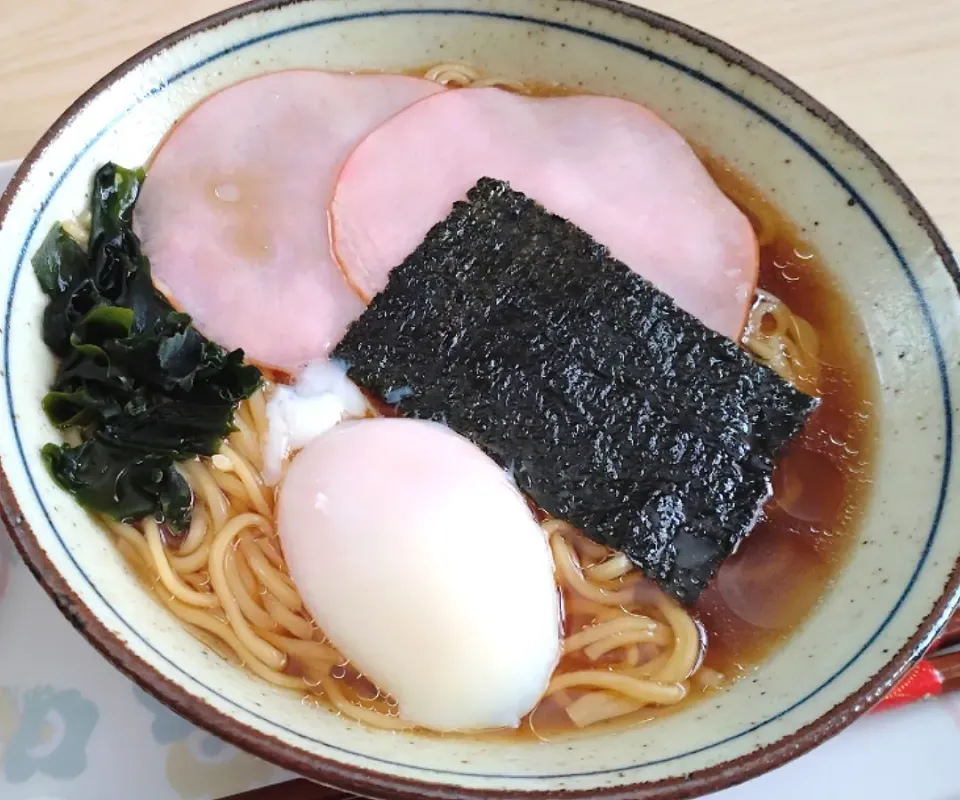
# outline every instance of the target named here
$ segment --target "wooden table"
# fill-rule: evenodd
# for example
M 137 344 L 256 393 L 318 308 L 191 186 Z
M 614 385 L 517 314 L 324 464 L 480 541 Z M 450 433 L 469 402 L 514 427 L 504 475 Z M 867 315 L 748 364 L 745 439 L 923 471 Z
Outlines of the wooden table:
M 960 233 L 960 0 L 646 0 L 647 5 L 719 36 L 787 75 L 841 116 L 886 158 L 917 194 L 956 248 Z M 0 0 L 0 160 L 22 157 L 47 126 L 81 92 L 116 64 L 158 37 L 193 20 L 231 5 L 227 0 Z
M 647 6 L 715 34 L 787 75 L 847 121 L 885 157 L 915 191 L 956 248 L 960 238 L 960 0 L 699 0 L 647 0 Z M 153 40 L 193 20 L 232 5 L 228 0 L 0 0 L 0 160 L 22 157 L 47 126 L 80 93 L 112 67 Z M 244 798 L 318 800 L 334 795 L 299 782 Z

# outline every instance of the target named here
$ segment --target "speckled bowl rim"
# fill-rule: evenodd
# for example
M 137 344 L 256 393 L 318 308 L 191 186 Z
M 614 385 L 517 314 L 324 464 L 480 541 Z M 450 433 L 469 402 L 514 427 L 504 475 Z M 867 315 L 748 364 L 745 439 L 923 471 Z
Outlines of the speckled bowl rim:
M 348 766 L 282 742 L 235 719 L 190 694 L 129 650 L 123 640 L 107 629 L 75 593 L 47 556 L 25 519 L 0 464 L 0 514 L 25 562 L 64 615 L 114 666 L 182 716 L 246 750 L 291 771 L 347 791 L 393 798 L 543 798 L 627 800 L 681 800 L 711 793 L 767 772 L 806 752 L 842 730 L 881 698 L 925 651 L 953 611 L 960 596 L 960 559 L 955 565 L 943 594 L 906 644 L 871 679 L 828 712 L 796 732 L 744 756 L 684 775 L 658 781 L 591 790 L 563 791 L 530 791 L 469 789 L 402 778 L 383 772 Z M 783 76 L 722 41 L 668 17 L 616 0 L 557 0 L 564 5 L 590 5 L 639 20 L 707 50 L 762 79 L 821 120 L 868 159 L 928 237 L 959 292 L 960 270 L 940 231 L 913 194 L 878 154 L 839 118 Z M 58 118 L 24 159 L 0 200 L 0 223 L 2 227 L 16 190 L 44 150 L 92 100 L 137 66 L 180 41 L 247 15 L 312 0 L 253 0 L 205 18 L 161 39 L 120 65 L 89 89 Z M 662 55 L 657 58 L 732 97 L 731 90 L 707 76 Z M 947 398 L 947 453 L 943 464 L 945 489 L 951 468 L 952 411 Z M 556 22 L 536 20 L 557 28 L 590 35 L 609 43 L 631 46 L 605 35 Z M 431 9 L 397 9 L 364 13 L 364 17 L 430 13 Z M 738 94 L 734 98 L 790 135 L 778 120 Z M 523 19 L 519 15 L 461 9 L 456 13 Z M 868 206 L 864 207 L 902 261 L 898 248 Z M 843 186 L 848 182 L 821 157 L 820 162 Z M 937 519 L 946 499 L 941 491 Z M 793 137 L 802 148 L 809 146 Z

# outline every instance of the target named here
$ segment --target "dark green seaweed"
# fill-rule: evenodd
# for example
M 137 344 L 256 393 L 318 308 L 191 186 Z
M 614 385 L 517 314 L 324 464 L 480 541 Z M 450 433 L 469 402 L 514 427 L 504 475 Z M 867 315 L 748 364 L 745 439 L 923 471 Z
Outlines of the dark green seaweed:
M 86 252 L 59 224 L 54 226 L 32 259 L 36 276 L 49 301 L 43 316 L 43 340 L 60 360 L 52 387 L 42 402 L 45 413 L 57 427 L 78 429 L 84 440 L 79 446 L 47 444 L 42 455 L 55 480 L 87 509 L 131 522 L 150 515 L 177 531 L 189 524 L 193 498 L 188 485 L 173 464 L 199 455 L 212 455 L 231 429 L 236 405 L 259 386 L 260 372 L 244 362 L 242 350 L 228 351 L 203 337 L 191 324 L 190 316 L 176 311 L 154 287 L 148 261 L 132 228 L 132 213 L 145 176 L 143 171 L 125 169 L 110 163 L 98 170 L 93 182 L 89 244 Z
M 593 539 L 621 551 L 667 591 L 684 603 L 693 603 L 724 558 L 753 527 L 768 497 L 774 458 L 785 442 L 798 433 L 818 401 L 797 391 L 733 342 L 711 331 L 619 261 L 584 232 L 500 182 L 484 178 L 389 278 L 387 285 L 345 335 L 333 354 L 349 365 L 349 377 L 404 415 L 440 421 L 470 439 L 512 472 L 520 488 L 544 510 L 579 527 Z

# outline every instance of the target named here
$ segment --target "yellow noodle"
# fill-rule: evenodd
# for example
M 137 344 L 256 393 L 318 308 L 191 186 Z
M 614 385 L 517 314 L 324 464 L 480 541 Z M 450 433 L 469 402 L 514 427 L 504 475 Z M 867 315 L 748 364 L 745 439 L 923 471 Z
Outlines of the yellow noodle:
M 641 665 L 624 670 L 624 674 L 643 679 L 651 678 L 658 681 L 663 682 L 661 678 L 664 668 L 667 664 L 670 658 L 671 653 L 660 653 L 659 655 Z
M 577 687 L 590 687 L 617 692 L 627 697 L 643 703 L 650 703 L 662 705 L 672 705 L 681 701 L 686 693 L 686 688 L 681 684 L 667 684 L 636 678 L 621 673 L 599 670 L 584 670 L 556 675 L 549 683 L 546 694 L 551 694 L 556 691 Z
M 596 587 L 612 593 L 622 591 L 631 593 L 631 600 L 623 605 L 625 610 L 632 606 L 647 604 L 656 596 L 659 590 L 638 570 L 635 569 L 621 577 L 610 580 L 599 580 L 587 576 L 583 570 L 585 579 Z
M 203 545 L 206 535 L 209 521 L 205 509 L 203 505 L 198 504 L 194 510 L 190 526 L 186 535 L 176 549 L 176 556 L 181 557 L 189 556 L 197 550 Z
M 672 599 L 662 596 L 657 604 L 674 633 L 674 649 L 661 675 L 661 679 L 667 682 L 681 681 L 689 677 L 696 669 L 702 653 L 702 639 L 700 629 L 691 617 Z
M 245 488 L 256 511 L 265 517 L 271 517 L 271 504 L 265 495 L 262 478 L 255 472 L 248 462 L 228 445 L 223 443 L 219 452 L 229 458 L 233 469 Z
M 610 551 L 606 547 L 591 540 L 583 536 L 577 536 L 574 543 L 568 542 L 572 547 L 574 553 L 577 554 L 582 564 L 585 559 L 592 565 L 596 565 L 605 560 L 609 555 Z M 570 536 L 575 530 L 564 522 L 565 527 L 558 532 Z
M 612 592 L 596 587 L 585 579 L 574 554 L 562 536 L 553 534 L 550 541 L 558 571 L 569 587 L 586 598 L 605 605 L 622 605 L 632 602 L 636 595 L 632 588 Z
M 248 403 L 254 431 L 258 440 L 262 442 L 266 437 L 268 430 L 268 423 L 266 411 L 266 400 L 265 393 L 267 389 L 264 387 L 257 391 L 249 398 Z
M 616 553 L 603 561 L 584 570 L 585 575 L 592 580 L 607 581 L 622 577 L 633 569 L 633 565 L 624 553 Z
M 299 616 L 277 601 L 273 595 L 268 593 L 263 598 L 264 606 L 272 618 L 281 626 L 300 639 L 307 640 L 312 639 L 313 628 L 309 621 Z
M 266 537 L 258 537 L 253 541 L 263 552 L 269 561 L 279 570 L 286 575 L 287 571 L 286 565 L 280 552 L 272 540 Z
M 124 540 L 138 555 L 144 563 L 152 566 L 153 562 L 153 558 L 145 541 L 142 534 L 135 528 L 125 523 L 119 522 L 103 515 L 100 519 L 106 527 L 120 539 Z
M 500 77 L 481 77 L 477 70 L 461 62 L 450 62 L 440 64 L 433 67 L 425 73 L 424 77 L 449 88 L 478 88 L 493 87 L 522 92 L 526 90 L 525 85 L 521 82 Z
M 583 648 L 584 654 L 592 661 L 596 661 L 609 652 L 626 646 L 643 643 L 669 644 L 670 639 L 669 634 L 661 629 L 648 629 L 622 632 L 597 641 Z
M 802 390 L 811 393 L 816 392 L 822 370 L 819 358 L 819 337 L 808 321 L 792 313 L 784 303 L 771 293 L 757 289 L 755 301 L 750 311 L 742 342 L 757 358 Z
M 170 566 L 164 549 L 158 524 L 152 519 L 144 520 L 145 537 L 158 574 L 165 587 L 172 595 L 185 604 L 198 607 L 209 608 L 219 607 L 220 601 L 215 593 L 207 592 L 200 592 L 192 589 L 180 579 Z
M 255 423 L 250 408 L 250 404 L 248 403 L 241 403 L 235 416 L 233 422 L 234 431 L 230 438 L 235 436 L 245 441 L 250 446 L 258 450 L 260 443 L 260 438 L 257 432 Z
M 235 542 L 233 550 L 236 566 L 243 584 L 247 592 L 252 596 L 261 597 L 268 591 L 258 580 L 253 571 L 250 567 L 244 554 L 237 546 L 240 542 Z
M 219 530 L 212 544 L 209 565 L 209 570 L 214 589 L 220 598 L 224 610 L 239 641 L 268 667 L 274 670 L 282 670 L 286 662 L 286 656 L 281 652 L 255 634 L 241 611 L 234 595 L 229 591 L 225 571 L 226 550 L 230 547 L 235 536 L 248 527 L 256 527 L 262 530 L 269 529 L 269 522 L 260 515 L 246 513 L 234 517 Z
M 267 590 L 281 603 L 293 612 L 302 608 L 302 600 L 294 587 L 290 583 L 288 578 L 273 567 L 259 548 L 254 545 L 250 539 L 245 538 L 240 541 L 240 549 L 254 573 Z
M 263 608 L 257 602 L 255 598 L 251 596 L 241 579 L 237 564 L 236 554 L 232 551 L 228 550 L 226 554 L 225 567 L 225 573 L 228 587 L 235 597 L 242 613 L 252 625 L 262 630 L 273 631 L 278 627 L 276 620 Z
M 207 632 L 215 636 L 234 651 L 240 660 L 246 663 L 256 660 L 242 645 L 233 633 L 229 625 L 223 622 L 213 615 L 203 610 L 180 603 L 173 598 L 162 597 L 163 604 L 182 621 Z M 248 658 L 244 659 L 245 654 Z
M 231 447 L 239 453 L 258 471 L 262 471 L 262 457 L 252 428 L 246 423 L 240 422 L 238 419 L 235 423 L 239 429 L 230 435 L 227 440 Z
M 222 622 L 208 612 L 181 604 L 174 600 L 168 600 L 164 602 L 176 616 L 182 620 L 214 634 L 235 651 L 242 664 L 260 677 L 280 687 L 303 690 L 302 680 L 285 674 L 264 664 L 246 647 L 231 625 Z
M 219 656 L 230 663 L 238 667 L 244 667 L 238 655 L 218 637 L 211 633 L 191 623 L 181 620 L 181 622 L 188 632 L 208 648 L 212 650 Z
M 245 429 L 252 432 L 254 428 L 253 419 L 250 410 L 249 403 L 240 403 L 236 411 L 233 422 L 235 428 L 239 430 Z
M 609 637 L 630 632 L 642 632 L 651 634 L 658 628 L 658 623 L 654 620 L 647 617 L 621 615 L 609 621 L 585 628 L 566 638 L 563 644 L 564 653 L 574 652 L 586 646 Z
M 644 707 L 644 703 L 619 695 L 603 691 L 597 691 L 581 696 L 568 705 L 565 710 L 572 722 L 579 728 L 583 728 L 637 711 Z
M 229 506 L 228 501 L 205 466 L 199 461 L 182 462 L 181 467 L 188 477 L 195 493 L 200 497 L 206 508 L 212 523 L 214 531 L 219 531 L 223 526 L 228 518 Z
M 180 557 L 178 549 L 177 554 L 168 553 L 168 559 L 172 568 L 180 575 L 193 572 L 206 567 L 209 560 L 210 542 L 205 540 L 198 548 L 188 555 Z
M 209 589 L 211 585 L 208 573 L 205 570 L 186 573 L 180 576 L 184 582 L 188 584 L 193 588 L 199 591 L 204 591 Z
M 246 438 L 241 433 L 237 432 L 231 435 L 226 439 L 229 446 L 244 458 L 258 473 L 262 471 L 261 455 L 256 449 L 256 441 Z
M 328 667 L 344 663 L 345 660 L 341 654 L 328 644 L 314 641 L 307 641 L 297 638 L 293 638 L 270 632 L 264 632 L 262 637 L 274 646 L 303 662 L 307 663 L 324 664 Z
M 782 353 L 782 346 L 775 334 L 766 334 L 754 337 L 743 343 L 751 350 L 756 357 L 768 365 L 776 362 L 780 363 L 781 369 L 784 368 Z
M 600 609 L 592 623 L 597 624 L 611 620 L 623 618 L 628 613 L 623 607 L 605 606 L 598 606 Z M 642 614 L 638 614 L 630 613 L 629 616 L 642 617 Z
M 806 352 L 815 358 L 819 356 L 820 350 L 820 340 L 819 335 L 814 327 L 804 318 L 791 313 L 792 321 L 794 331 L 795 339 L 800 347 Z
M 215 467 L 208 472 L 221 490 L 227 496 L 233 511 L 256 511 L 247 489 L 239 478 L 235 475 Z
M 607 619 L 622 614 L 623 610 L 618 607 L 605 605 L 586 598 L 575 592 L 565 597 L 564 604 L 564 612 L 568 617 L 578 614 L 589 615 L 597 619 Z M 569 588 L 565 581 L 561 581 L 563 588 Z
M 323 677 L 322 682 L 324 692 L 328 698 L 343 715 L 372 726 L 396 730 L 404 730 L 414 727 L 396 717 L 388 716 L 352 703 L 342 693 L 335 680 L 329 677 Z

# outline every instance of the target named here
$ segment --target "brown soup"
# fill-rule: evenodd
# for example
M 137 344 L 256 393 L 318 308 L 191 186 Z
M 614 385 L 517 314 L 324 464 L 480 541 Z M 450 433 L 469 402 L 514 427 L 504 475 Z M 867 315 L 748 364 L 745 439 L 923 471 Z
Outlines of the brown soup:
M 732 678 L 750 670 L 789 636 L 814 608 L 845 561 L 856 536 L 870 485 L 877 432 L 873 411 L 878 382 L 861 323 L 815 251 L 791 222 L 747 185 L 744 180 L 714 160 L 704 159 L 718 184 L 756 224 L 761 217 L 770 242 L 761 246 L 759 287 L 777 296 L 798 316 L 810 323 L 819 335 L 822 370 L 818 388 L 822 403 L 799 436 L 787 447 L 774 472 L 774 496 L 763 519 L 735 554 L 725 562 L 694 610 L 707 634 L 705 664 Z

